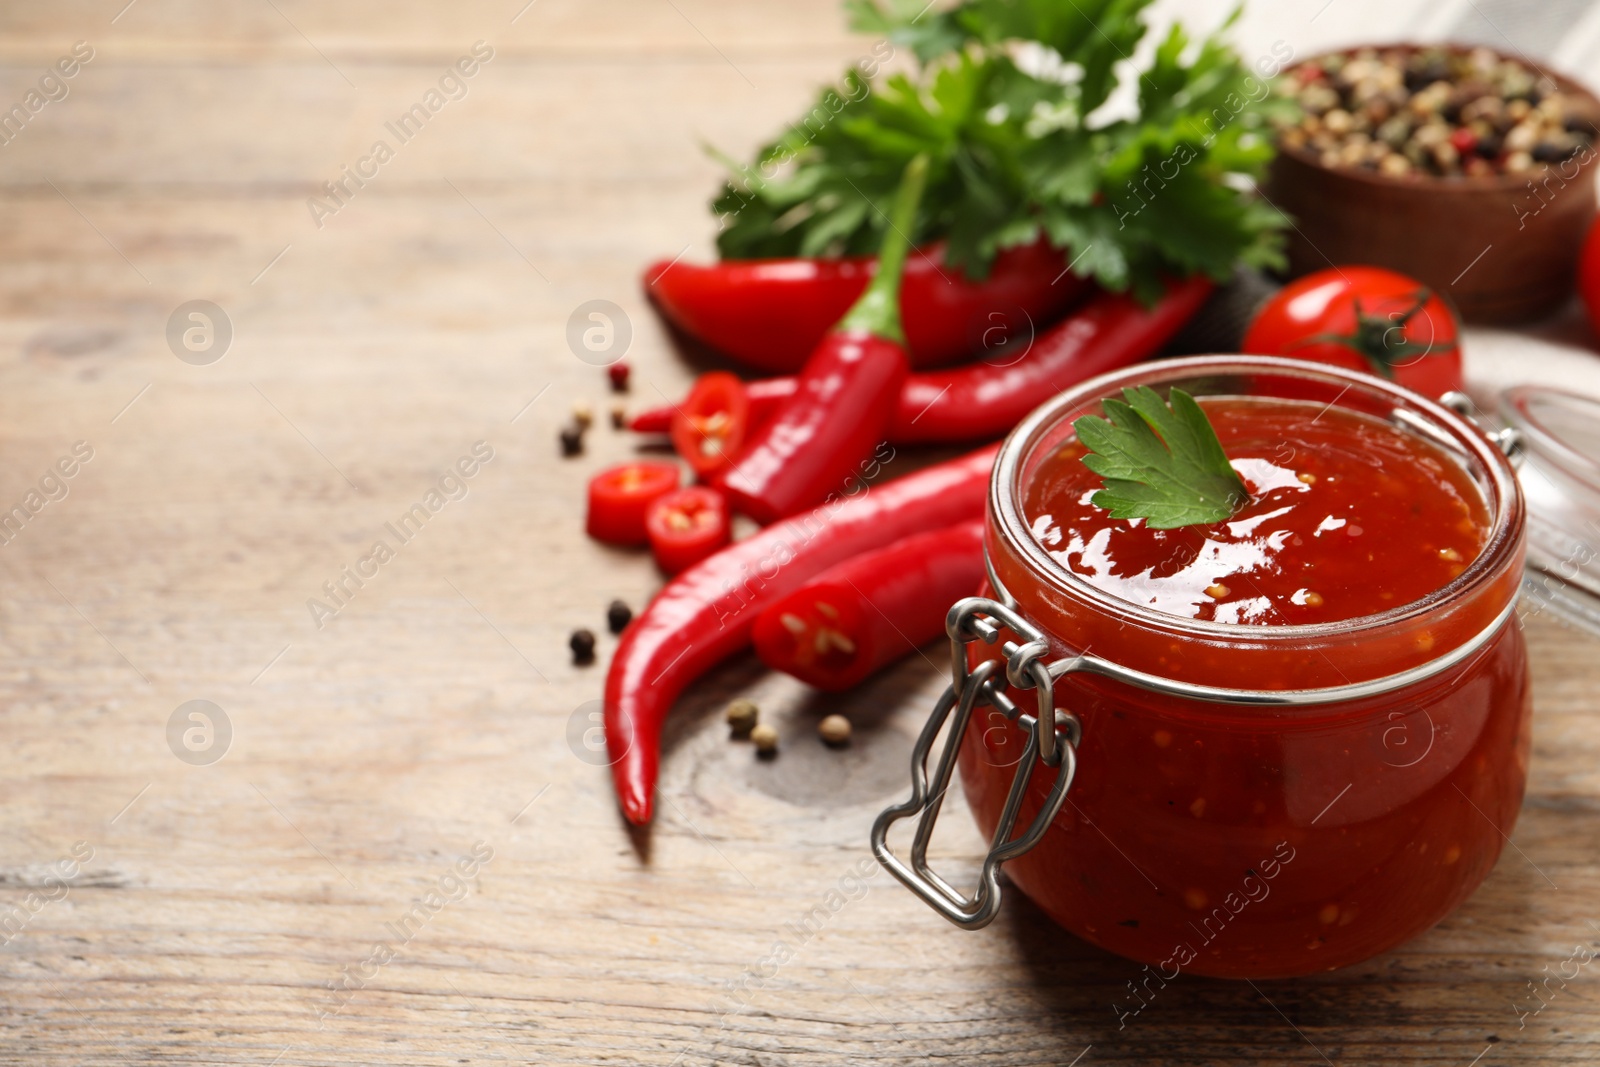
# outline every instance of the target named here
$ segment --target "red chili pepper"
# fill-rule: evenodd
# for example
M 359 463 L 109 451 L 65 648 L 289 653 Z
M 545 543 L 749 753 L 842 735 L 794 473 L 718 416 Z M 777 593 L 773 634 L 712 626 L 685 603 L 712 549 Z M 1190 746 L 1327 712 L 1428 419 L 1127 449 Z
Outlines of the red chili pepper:
M 841 490 L 878 444 L 884 441 L 896 398 L 909 371 L 899 308 L 899 288 L 908 239 L 927 174 L 927 156 L 918 156 L 906 167 L 880 253 L 880 269 L 866 291 L 805 362 L 795 393 L 755 435 L 721 479 L 734 509 L 764 524 L 817 504 L 831 491 Z
M 947 371 L 912 373 L 902 387 L 888 435 L 894 444 L 956 442 L 1003 436 L 1026 414 L 1050 396 L 1096 374 L 1121 367 L 1152 355 L 1199 309 L 1214 288 L 1209 280 L 1199 276 L 1169 284 L 1167 294 L 1150 309 L 1126 295 L 1100 294 L 1037 338 L 1026 353 L 1003 366 L 1004 353 L 987 362 Z M 745 383 L 753 423 L 761 420 L 765 411 L 796 392 L 797 378 L 781 377 Z M 670 406 L 641 412 L 630 426 L 643 433 L 664 426 L 671 416 Z
M 664 494 L 652 503 L 646 516 L 646 526 L 653 557 L 662 571 L 669 575 L 676 574 L 711 555 L 725 546 L 730 538 L 730 520 L 726 500 L 718 491 L 700 486 L 692 486 Z
M 762 662 L 817 688 L 835 692 L 849 689 L 883 666 L 910 653 L 944 633 L 944 618 L 953 602 L 976 594 L 983 576 L 983 522 L 978 521 L 911 536 L 836 565 L 765 609 L 755 623 L 751 640 Z
M 609 543 L 628 545 L 644 544 L 647 540 L 646 514 L 650 504 L 663 495 L 678 488 L 681 476 L 679 467 L 674 463 L 651 461 L 637 461 L 609 468 L 595 475 L 589 483 L 586 529 L 590 536 Z
M 829 259 L 783 259 L 727 261 L 708 266 L 662 261 L 651 265 L 643 275 L 644 289 L 663 316 L 678 328 L 745 365 L 771 373 L 796 373 L 830 329 L 863 293 L 878 267 L 875 257 Z M 1015 332 L 1030 323 L 1051 320 L 1086 294 L 1090 283 L 1068 273 L 1063 254 L 1043 240 L 1000 252 L 987 278 L 977 283 L 944 264 L 942 244 L 917 251 L 905 268 L 901 300 L 909 357 L 914 367 L 933 367 L 957 362 L 983 347 L 986 332 L 998 327 Z
M 749 428 L 749 406 L 745 387 L 737 377 L 724 371 L 714 371 L 703 375 L 696 381 L 687 399 L 672 412 L 670 427 L 674 448 L 703 481 L 731 466 L 742 446 Z
M 1031 347 L 1009 364 L 1003 351 L 988 362 L 965 368 L 916 375 L 902 390 L 890 431 L 894 443 L 951 442 L 991 439 L 1005 435 L 1033 409 L 1055 394 L 1084 380 L 1154 355 L 1201 306 L 1215 287 L 1209 279 L 1198 275 L 1167 284 L 1167 292 L 1151 307 L 1146 307 L 1130 294 L 1103 293 L 1035 339 Z
M 748 410 L 747 434 L 763 426 L 796 391 L 797 379 L 788 376 L 755 380 L 742 383 Z M 631 432 L 652 434 L 670 432 L 675 408 L 671 404 L 643 410 L 634 415 L 627 424 Z
M 878 444 L 886 440 L 889 420 L 908 369 L 901 344 L 861 330 L 835 332 L 821 345 L 799 380 L 795 393 L 753 439 L 720 481 L 735 510 L 765 524 L 812 506 L 833 490 L 842 490 Z
M 623 812 L 632 824 L 649 822 L 658 770 L 661 727 L 673 701 L 685 686 L 723 659 L 748 645 L 754 621 L 765 607 L 836 563 L 915 533 L 981 518 L 997 446 L 988 446 L 961 458 L 833 500 L 736 543 L 672 579 L 624 632 L 608 671 L 604 700 L 604 723 L 616 787 Z

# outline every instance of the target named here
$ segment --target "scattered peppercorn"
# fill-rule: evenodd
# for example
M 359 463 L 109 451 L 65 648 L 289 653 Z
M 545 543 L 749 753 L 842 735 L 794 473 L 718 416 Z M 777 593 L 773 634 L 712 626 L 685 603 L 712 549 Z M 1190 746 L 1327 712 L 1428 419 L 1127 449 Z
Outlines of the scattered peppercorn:
M 596 638 L 592 631 L 584 628 L 580 628 L 572 632 L 569 642 L 574 664 L 582 666 L 592 663 L 595 657 Z
M 570 457 L 581 455 L 583 451 L 583 434 L 580 428 L 574 425 L 565 427 L 560 431 L 559 438 L 563 456 Z
M 824 717 L 819 723 L 818 730 L 820 736 L 824 743 L 834 747 L 841 747 L 849 743 L 851 736 L 852 729 L 850 721 L 844 716 L 840 714 L 831 714 Z
M 607 622 L 610 632 L 615 635 L 620 635 L 632 619 L 632 612 L 628 605 L 619 599 L 615 599 L 607 607 Z
M 627 391 L 631 367 L 624 361 L 618 361 L 607 368 L 609 378 L 613 391 L 621 393 Z
M 627 428 L 628 418 L 627 409 L 625 405 L 619 403 L 613 405 L 610 410 L 610 418 L 613 429 L 622 430 Z
M 778 734 L 775 728 L 769 724 L 759 724 L 754 727 L 750 735 L 758 754 L 764 757 L 770 757 L 776 754 L 778 747 Z
M 1301 115 L 1279 133 L 1285 149 L 1309 152 L 1326 167 L 1374 170 L 1393 177 L 1479 177 L 1528 171 L 1539 163 L 1560 163 L 1591 148 L 1600 120 L 1582 99 L 1562 92 L 1554 81 L 1520 62 L 1484 49 L 1423 48 L 1361 49 L 1308 61 L 1286 72 L 1277 89 L 1298 103 Z
M 758 722 L 759 712 L 757 705 L 747 699 L 741 699 L 730 702 L 724 714 L 732 735 L 737 738 L 750 737 Z
M 593 407 L 584 401 L 574 402 L 572 410 L 573 423 L 580 431 L 586 431 L 592 426 L 594 418 Z

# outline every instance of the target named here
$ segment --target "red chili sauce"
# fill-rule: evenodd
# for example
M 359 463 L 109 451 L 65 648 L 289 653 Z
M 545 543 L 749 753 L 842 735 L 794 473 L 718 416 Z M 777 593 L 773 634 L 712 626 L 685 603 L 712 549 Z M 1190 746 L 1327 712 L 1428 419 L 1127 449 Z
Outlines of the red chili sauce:
M 1289 708 L 1218 704 L 1163 695 L 1111 679 L 1069 673 L 1056 684 L 1055 701 L 1083 724 L 1069 800 L 1038 847 L 1006 865 L 1010 878 L 1061 925 L 1090 942 L 1147 964 L 1116 1011 L 1126 1018 L 1181 972 L 1246 978 L 1304 974 L 1367 959 L 1430 927 L 1463 901 L 1488 873 L 1514 823 L 1525 779 L 1530 706 L 1521 633 L 1513 619 L 1478 653 L 1428 680 L 1371 697 Z M 1459 462 L 1419 435 L 1345 408 L 1278 399 L 1227 398 L 1201 401 L 1252 500 L 1232 518 L 1214 525 L 1161 531 L 1110 516 L 1089 501 L 1101 480 L 1084 466 L 1075 441 L 1039 462 L 1023 490 L 1023 513 L 1037 539 L 1060 565 L 1116 599 L 1055 608 L 1013 558 L 997 560 L 1001 579 L 1057 644 L 1180 679 L 1257 689 L 1336 685 L 1424 663 L 1483 629 L 1515 595 L 1516 571 L 1468 609 L 1446 598 L 1421 621 L 1403 613 L 1397 630 L 1290 640 L 1273 650 L 1131 623 L 1134 607 L 1238 630 L 1333 622 L 1384 613 L 1438 593 L 1485 551 L 1491 523 L 1486 501 Z M 1023 754 L 1024 736 L 997 711 L 987 711 L 963 735 L 963 784 L 982 831 L 992 833 Z M 1023 800 L 1020 826 L 1036 813 L 1055 773 L 1039 766 Z M 1013 690 L 1012 698 L 1027 708 L 1034 695 Z
M 1450 583 L 1478 555 L 1488 522 L 1486 506 L 1460 467 L 1418 436 L 1346 409 L 1286 401 L 1228 399 L 1201 401 L 1231 462 L 1252 496 L 1250 502 L 1230 519 L 1213 525 L 1154 531 L 1139 520 L 1118 520 L 1090 502 L 1102 481 L 1080 461 L 1086 450 L 1075 440 L 1042 462 L 1025 494 L 1024 513 L 1036 538 L 1061 565 L 1101 589 L 1131 603 L 1177 616 L 1215 622 L 1273 625 L 1325 623 L 1376 614 L 1420 599 Z

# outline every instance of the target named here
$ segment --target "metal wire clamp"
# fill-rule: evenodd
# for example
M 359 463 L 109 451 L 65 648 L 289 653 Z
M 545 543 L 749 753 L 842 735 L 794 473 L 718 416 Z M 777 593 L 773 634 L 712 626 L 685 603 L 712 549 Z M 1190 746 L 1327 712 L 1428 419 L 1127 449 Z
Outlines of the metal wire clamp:
M 874 856 L 898 880 L 949 921 L 965 929 L 980 929 L 994 919 L 1000 907 L 999 867 L 1037 846 L 1064 804 L 1076 770 L 1076 748 L 1081 738 L 1081 725 L 1075 716 L 1054 707 L 1053 685 L 1057 679 L 1074 672 L 1114 679 L 1156 694 L 1217 704 L 1274 707 L 1318 705 L 1385 695 L 1432 678 L 1480 653 L 1515 618 L 1515 600 L 1478 634 L 1435 660 L 1384 677 L 1325 688 L 1290 690 L 1248 690 L 1207 686 L 1149 675 L 1084 652 L 1045 662 L 1049 647 L 1044 634 L 1021 615 L 990 564 L 988 579 L 998 599 L 974 597 L 957 602 L 947 615 L 946 628 L 952 642 L 952 683 L 942 694 L 914 746 L 911 761 L 912 792 L 908 801 L 884 810 L 873 823 L 871 838 Z M 927 865 L 926 853 L 968 724 L 977 706 L 993 706 L 1027 734 L 1027 741 L 971 896 L 964 895 Z M 1057 777 L 1038 813 L 1021 836 L 1011 837 L 1029 783 L 1038 763 L 1058 767 Z M 1001 660 L 986 660 L 969 670 L 967 648 L 975 639 L 996 645 L 1005 629 L 1024 640 L 1003 642 L 1005 674 L 998 677 Z M 919 815 L 908 864 L 889 850 L 886 837 L 894 822 Z M 1025 715 L 1005 693 L 1006 684 L 1037 693 L 1037 712 Z M 926 765 L 946 720 L 951 727 L 931 779 Z
M 947 615 L 946 628 L 952 643 L 952 679 L 914 745 L 911 762 L 912 794 L 906 802 L 887 809 L 874 822 L 871 837 L 874 855 L 898 880 L 951 922 L 966 929 L 979 929 L 993 920 L 1000 907 L 999 866 L 1036 846 L 1062 808 L 1074 775 L 1080 728 L 1076 717 L 1053 707 L 1053 678 L 1072 669 L 1072 662 L 1048 664 L 1042 658 L 1050 651 L 1044 634 L 1004 603 L 976 596 L 957 602 Z M 978 706 L 992 706 L 1027 733 L 1027 741 L 972 895 L 964 895 L 927 865 L 926 853 L 969 721 Z M 1020 837 L 1011 837 L 1028 784 L 1038 763 L 1058 768 L 1054 783 L 1040 811 Z M 977 639 L 993 646 L 1004 629 L 1025 639 L 1021 644 L 1007 640 L 1000 647 L 1006 656 L 1004 676 L 997 677 L 1001 660 L 987 660 L 969 670 L 967 646 Z M 888 848 L 887 835 L 895 821 L 919 815 L 908 866 Z M 1005 693 L 1006 684 L 1038 694 L 1035 714 L 1024 713 Z M 947 718 L 951 728 L 930 781 L 927 771 L 928 759 Z

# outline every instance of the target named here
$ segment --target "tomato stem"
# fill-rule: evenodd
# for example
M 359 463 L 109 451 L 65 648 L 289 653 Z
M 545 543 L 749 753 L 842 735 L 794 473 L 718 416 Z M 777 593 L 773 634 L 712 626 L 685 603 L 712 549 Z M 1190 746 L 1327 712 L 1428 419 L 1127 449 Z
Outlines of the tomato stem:
M 1288 347 L 1290 351 L 1315 344 L 1332 343 L 1350 348 L 1362 357 L 1373 371 L 1386 378 L 1393 379 L 1395 366 L 1411 362 L 1413 357 L 1424 357 L 1435 352 L 1442 355 L 1455 350 L 1454 342 L 1436 347 L 1431 341 L 1425 344 L 1405 340 L 1403 332 L 1409 323 L 1435 295 L 1428 287 L 1421 287 L 1414 295 L 1414 303 L 1403 313 L 1386 317 L 1364 313 L 1359 296 L 1352 299 L 1356 321 L 1355 329 L 1349 334 L 1323 333 L 1310 336 Z M 1388 336 L 1394 331 L 1401 331 L 1401 341 L 1391 344 Z

